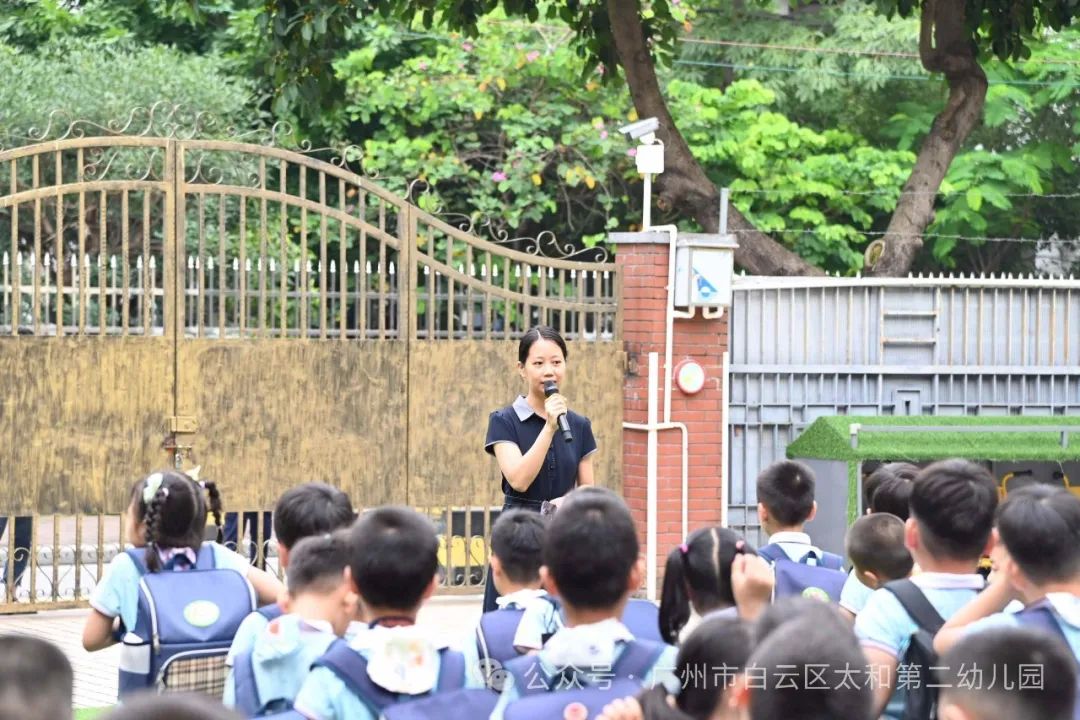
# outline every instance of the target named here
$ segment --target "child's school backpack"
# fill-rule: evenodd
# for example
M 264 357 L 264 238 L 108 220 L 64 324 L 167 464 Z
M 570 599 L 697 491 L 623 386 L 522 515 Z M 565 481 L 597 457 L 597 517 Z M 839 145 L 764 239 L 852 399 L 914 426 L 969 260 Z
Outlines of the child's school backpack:
M 885 583 L 884 588 L 892 593 L 917 626 L 917 630 L 911 635 L 908 648 L 899 664 L 908 669 L 906 684 L 906 700 L 902 720 L 936 720 L 938 692 L 932 670 L 937 663 L 938 657 L 933 647 L 933 639 L 945 622 L 918 587 L 909 578 Z
M 279 717 L 275 714 L 292 708 L 292 698 L 271 698 L 265 701 L 261 699 L 255 679 L 253 651 L 249 650 L 236 656 L 233 663 L 233 679 L 235 702 L 235 708 L 249 718 L 270 716 Z M 278 604 L 274 603 L 257 608 L 256 612 L 270 623 L 284 614 L 283 610 Z
M 662 643 L 663 639 L 659 629 L 659 609 L 656 604 L 646 599 L 636 598 L 630 598 L 627 603 L 622 616 L 621 621 L 636 639 Z
M 520 697 L 507 705 L 503 720 L 544 720 L 555 717 L 595 717 L 605 705 L 616 699 L 639 694 L 642 690 L 650 671 L 666 648 L 666 644 L 634 639 L 627 643 L 609 671 L 602 673 L 591 682 L 576 668 L 566 668 L 560 673 L 549 675 L 535 656 L 520 657 L 507 664 L 506 670 L 513 678 Z
M 138 610 L 135 628 L 124 629 L 119 678 L 120 697 L 151 687 L 173 691 L 193 691 L 221 697 L 227 672 L 225 658 L 239 625 L 256 607 L 255 591 L 245 577 L 235 570 L 216 568 L 212 544 L 205 543 L 200 547 L 194 567 L 180 572 L 175 569 L 180 557 L 171 559 L 160 572 L 148 572 L 144 560 L 144 549 L 130 549 L 126 551 L 140 573 Z
M 774 598 L 800 595 L 828 601 L 837 602 L 847 577 L 842 568 L 844 560 L 838 555 L 810 548 L 797 562 L 792 560 L 778 544 L 771 544 L 758 549 L 757 554 L 773 564 L 775 577 Z
M 524 608 L 503 608 L 484 613 L 481 617 L 476 629 L 476 642 L 482 670 L 490 685 L 490 675 L 509 661 L 521 655 L 515 647 L 513 642 L 516 632 L 524 614 Z
M 1072 649 L 1068 639 L 1057 620 L 1049 601 L 1045 598 L 1016 613 L 1016 618 L 1022 626 L 1043 630 L 1061 639 L 1072 654 Z M 1080 700 L 1075 704 L 1073 716 L 1074 720 L 1080 720 Z M 1080 675 L 1077 677 L 1077 697 L 1080 698 Z
M 349 647 L 346 641 L 339 639 L 332 643 L 326 653 L 314 663 L 312 667 L 325 667 L 333 672 L 366 707 L 377 717 L 384 717 L 388 720 L 420 720 L 424 715 L 410 713 L 441 707 L 442 703 L 427 704 L 414 708 L 407 707 L 425 698 L 440 698 L 444 694 L 455 694 L 465 687 L 465 664 L 463 655 L 459 652 L 447 649 L 439 650 L 440 666 L 436 687 L 428 693 L 417 695 L 401 694 L 384 689 L 373 682 L 367 672 L 367 659 Z M 493 695 L 489 690 L 478 691 Z

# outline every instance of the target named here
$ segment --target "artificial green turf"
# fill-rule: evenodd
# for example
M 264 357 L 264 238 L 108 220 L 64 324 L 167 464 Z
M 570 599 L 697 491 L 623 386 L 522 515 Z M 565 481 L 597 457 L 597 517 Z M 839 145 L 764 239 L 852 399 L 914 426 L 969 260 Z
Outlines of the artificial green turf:
M 832 416 L 817 419 L 786 449 L 788 458 L 811 458 L 856 461 L 860 460 L 923 461 L 952 457 L 989 461 L 1080 461 L 1080 416 L 993 417 L 886 416 L 882 417 Z M 1071 427 L 1068 447 L 1061 448 L 1059 432 L 949 432 L 949 426 L 971 427 L 1048 426 Z M 927 429 L 907 432 L 874 432 L 872 427 L 882 425 L 918 426 Z M 865 428 L 858 434 L 858 448 L 851 448 L 850 426 L 857 423 Z
M 93 720 L 101 715 L 110 708 L 84 708 L 75 710 L 75 720 Z

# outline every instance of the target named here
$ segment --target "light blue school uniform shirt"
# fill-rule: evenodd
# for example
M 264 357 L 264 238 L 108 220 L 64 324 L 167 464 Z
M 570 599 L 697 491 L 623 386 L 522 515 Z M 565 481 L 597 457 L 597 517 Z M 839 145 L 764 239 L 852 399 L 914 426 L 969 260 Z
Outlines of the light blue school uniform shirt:
M 336 637 L 329 622 L 317 620 L 305 620 L 296 614 L 286 614 L 268 623 L 261 633 L 256 636 L 251 651 L 252 668 L 259 699 L 262 704 L 278 699 L 294 700 L 314 661 L 323 655 Z M 231 673 L 225 688 L 223 703 L 233 708 L 236 704 L 235 674 Z
M 918 628 L 892 592 L 883 588 L 874 591 L 855 621 L 855 633 L 864 648 L 872 647 L 887 653 L 901 663 L 910 643 L 910 637 Z M 946 621 L 960 609 L 974 598 L 986 583 L 981 575 L 924 572 L 911 579 L 942 618 Z M 882 716 L 891 720 L 900 720 L 905 703 L 906 691 L 894 680 L 894 690 Z
M 134 629 L 137 620 L 140 573 L 134 562 L 125 551 L 115 557 L 110 564 L 101 583 L 94 588 L 89 603 L 94 609 L 108 617 L 120 617 L 127 631 Z M 251 566 L 246 558 L 215 542 L 209 542 L 214 555 L 216 569 L 233 569 L 246 577 Z
M 329 668 L 317 667 L 311 670 L 301 687 L 293 707 L 302 714 L 315 720 L 377 720 L 378 716 Z M 425 643 L 427 650 L 435 654 L 431 662 L 431 669 L 436 683 L 441 663 L 438 651 L 447 646 L 432 641 L 429 633 L 417 632 L 416 626 L 392 627 L 377 626 L 359 633 L 349 641 L 349 647 L 368 660 L 369 675 L 380 670 L 386 670 L 388 674 L 408 674 L 410 667 L 405 661 L 399 668 L 377 668 L 371 656 L 382 646 L 407 632 L 410 638 Z M 476 684 L 466 672 L 465 688 L 484 688 L 483 683 Z
M 553 608 L 552 604 L 544 598 L 549 597 L 547 592 L 543 590 L 524 589 L 496 598 L 497 610 L 511 610 L 520 609 L 524 611 L 519 626 L 529 612 L 529 608 L 533 603 Z M 485 683 L 484 673 L 480 661 L 480 653 L 478 645 L 479 621 L 470 633 L 464 637 L 460 644 L 460 650 L 464 658 L 466 673 L 472 683 L 482 687 Z M 534 617 L 538 617 L 539 613 L 534 613 Z M 515 640 L 519 637 L 515 633 Z M 555 630 L 548 631 L 553 634 Z
M 862 612 L 874 590 L 861 582 L 857 577 L 853 568 L 849 573 L 841 592 L 838 605 L 857 616 Z
M 557 632 L 539 652 L 532 656 L 546 674 L 554 675 L 562 668 L 575 668 L 584 682 L 600 684 L 612 680 L 611 670 L 628 642 L 634 639 L 629 630 L 617 619 L 609 619 L 594 624 L 563 628 Z M 643 689 L 662 684 L 674 693 L 681 686 L 676 674 L 677 647 L 667 646 L 642 680 Z M 507 673 L 502 692 L 489 720 L 503 720 L 508 705 L 522 696 L 521 689 L 516 687 L 514 677 Z
M 1074 656 L 1080 661 L 1080 597 L 1066 592 L 1056 592 L 1045 595 L 1057 623 L 1067 641 Z M 1016 612 L 1023 607 L 1015 607 L 980 619 L 964 627 L 964 635 L 981 632 L 996 628 L 1014 628 L 1025 627 L 1024 623 L 1018 618 Z

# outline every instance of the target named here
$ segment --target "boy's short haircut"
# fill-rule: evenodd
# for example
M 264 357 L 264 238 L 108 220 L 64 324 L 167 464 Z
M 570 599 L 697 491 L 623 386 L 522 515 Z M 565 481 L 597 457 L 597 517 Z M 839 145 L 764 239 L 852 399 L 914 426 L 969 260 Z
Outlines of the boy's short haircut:
M 342 491 L 324 483 L 312 482 L 292 487 L 280 496 L 273 513 L 274 533 L 279 543 L 291 549 L 301 538 L 329 533 L 351 524 L 355 518 L 353 507 L 347 495 Z
M 993 478 L 983 466 L 962 459 L 952 459 L 935 463 L 922 470 L 913 482 L 910 501 L 911 515 L 919 525 L 921 543 L 933 557 L 960 561 L 977 560 L 982 556 L 991 532 L 998 499 L 998 490 Z
M 875 489 L 870 504 L 870 508 L 873 513 L 885 513 L 893 515 L 905 521 L 910 515 L 910 500 L 913 478 L 895 476 L 883 480 Z
M 409 508 L 397 506 L 386 506 L 364 513 L 349 531 L 349 566 L 360 595 L 366 603 L 375 607 L 408 610 L 417 607 L 438 569 L 438 541 L 434 526 L 428 518 Z
M 801 463 L 793 461 L 780 461 L 769 466 L 760 473 L 757 479 L 757 499 L 780 524 L 787 527 L 799 525 L 805 522 L 813 510 L 815 495 L 815 475 L 809 467 Z
M 223 706 L 220 702 L 203 694 L 184 693 L 174 694 L 142 694 L 124 700 L 124 704 L 103 716 L 101 720 L 241 720 L 243 716 L 236 712 Z
M 287 573 L 287 586 L 290 594 L 294 596 L 307 592 L 329 592 L 337 588 L 344 579 L 344 570 L 349 564 L 348 540 L 343 530 L 335 533 L 303 538 L 291 549 Z
M 766 607 L 752 627 L 753 647 L 757 647 L 776 629 L 792 621 L 809 619 L 825 625 L 834 624 L 838 619 L 845 623 L 842 627 L 845 632 L 851 633 L 851 626 L 842 618 L 836 605 L 816 599 L 799 595 L 793 595 L 779 598 Z
M 1043 485 L 1033 485 L 1015 491 L 1011 491 L 998 509 L 996 524 L 1001 541 L 1022 572 L 1033 582 L 1041 585 L 1053 582 L 1071 580 L 1080 575 L 1080 499 L 1067 490 Z
M 828 613 L 817 611 L 799 616 L 778 625 L 761 640 L 747 663 L 747 678 L 750 691 L 750 720 L 775 720 L 779 718 L 797 718 L 801 720 L 870 720 L 872 716 L 872 693 L 868 682 L 838 682 L 844 672 L 865 670 L 866 660 L 850 626 L 834 611 L 821 601 L 808 600 L 829 609 Z
M 510 581 L 521 584 L 530 584 L 539 581 L 539 570 L 542 564 L 542 554 L 546 523 L 543 517 L 538 513 L 525 510 L 509 510 L 502 513 L 492 528 L 491 543 L 491 552 L 498 559 L 505 574 Z
M 863 509 L 875 509 L 874 500 L 874 494 L 883 483 L 897 479 L 904 480 L 913 480 L 919 472 L 919 468 L 911 463 L 903 462 L 891 462 L 887 463 L 878 463 L 865 479 L 863 483 Z M 897 515 L 904 519 L 908 516 L 906 509 L 903 515 Z M 865 462 L 863 466 L 865 471 L 867 465 Z M 889 509 L 884 512 L 891 512 Z
M 72 716 L 73 677 L 72 666 L 65 655 L 58 647 L 42 639 L 28 636 L 10 635 L 0 637 L 0 718 L 33 718 L 37 720 L 69 720 Z
M 637 533 L 632 516 L 622 499 L 607 489 L 592 486 L 571 492 L 549 522 L 543 549 L 543 561 L 558 587 L 558 592 L 565 603 L 576 608 L 603 610 L 615 606 L 629 591 L 628 578 L 638 559 L 639 547 Z
M 1076 699 L 1076 660 L 1063 641 L 1043 631 L 1027 628 L 992 628 L 965 636 L 940 658 L 938 676 L 941 689 L 938 705 L 955 704 L 980 720 L 1012 720 L 1018 718 L 1045 720 L 1071 720 Z M 993 669 L 1001 678 L 1007 672 L 1009 677 L 1018 678 L 1023 674 L 1021 668 L 1037 669 L 1037 681 L 1033 677 L 1027 682 L 1014 682 L 1008 689 L 1005 682 L 989 683 L 989 675 Z M 976 686 L 965 673 L 974 668 L 983 668 L 985 681 Z
M 913 559 L 904 542 L 905 524 L 899 517 L 886 513 L 875 512 L 858 518 L 848 531 L 846 539 L 846 550 L 849 559 L 856 569 L 865 572 L 873 572 L 882 582 L 909 577 L 913 567 Z

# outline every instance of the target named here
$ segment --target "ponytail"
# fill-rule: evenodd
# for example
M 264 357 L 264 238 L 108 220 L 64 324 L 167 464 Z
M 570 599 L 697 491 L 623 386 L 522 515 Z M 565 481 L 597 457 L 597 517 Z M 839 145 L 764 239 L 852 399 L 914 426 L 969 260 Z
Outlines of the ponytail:
M 669 644 L 677 644 L 679 633 L 690 618 L 690 601 L 687 589 L 685 567 L 688 544 L 683 544 L 669 552 L 665 567 L 658 621 L 661 637 Z
M 216 529 L 216 542 L 220 543 L 223 542 L 222 511 L 222 502 L 220 493 L 214 481 L 206 481 L 201 484 L 206 490 L 208 498 L 208 510 L 212 515 Z

